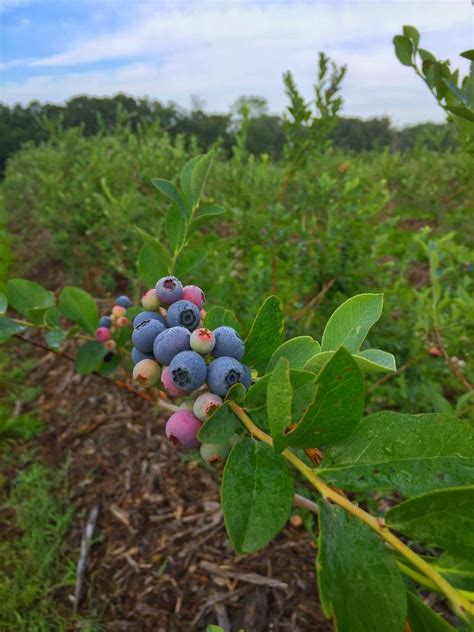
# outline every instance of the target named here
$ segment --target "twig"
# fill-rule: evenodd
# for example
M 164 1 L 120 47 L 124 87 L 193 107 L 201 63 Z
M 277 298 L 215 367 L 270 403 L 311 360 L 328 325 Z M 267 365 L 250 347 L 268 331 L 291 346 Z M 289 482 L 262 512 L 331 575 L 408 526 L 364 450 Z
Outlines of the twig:
M 373 392 L 375 390 L 381 385 L 385 383 L 394 377 L 401 374 L 414 363 L 410 361 L 400 367 L 397 371 L 390 373 L 384 376 L 373 384 L 367 389 L 367 393 Z
M 306 509 L 316 514 L 320 513 L 319 512 L 319 508 L 317 504 L 309 499 L 299 494 L 295 494 L 294 499 L 294 505 L 301 508 Z
M 466 378 L 460 369 L 456 365 L 452 360 L 447 351 L 444 345 L 443 339 L 440 330 L 435 326 L 434 331 L 436 338 L 437 344 L 449 368 L 452 373 L 461 384 L 469 391 L 473 391 L 474 388 Z
M 319 307 L 322 303 L 327 293 L 331 288 L 336 281 L 336 278 L 333 278 L 328 281 L 324 283 L 322 288 L 317 295 L 312 298 L 309 302 L 294 315 L 294 319 L 297 320 L 303 316 L 308 310 L 314 307 Z
M 199 563 L 199 567 L 208 572 L 225 578 L 234 579 L 248 583 L 259 585 L 268 586 L 272 588 L 278 588 L 284 590 L 288 589 L 288 584 L 275 579 L 266 577 L 255 573 L 240 573 L 224 569 L 213 563 L 204 560 Z
M 80 604 L 83 594 L 85 573 L 87 568 L 91 543 L 95 530 L 100 510 L 100 504 L 98 501 L 92 508 L 85 526 L 81 543 L 80 555 L 77 565 L 74 599 L 74 610 L 76 610 Z

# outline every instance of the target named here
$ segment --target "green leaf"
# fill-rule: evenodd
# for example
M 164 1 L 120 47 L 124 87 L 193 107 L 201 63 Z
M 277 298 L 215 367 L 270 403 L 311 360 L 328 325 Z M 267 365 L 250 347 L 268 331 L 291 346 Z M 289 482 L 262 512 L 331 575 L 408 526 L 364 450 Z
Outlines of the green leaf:
M 474 112 L 471 110 L 464 107 L 458 106 L 454 106 L 444 105 L 444 109 L 462 118 L 472 122 L 474 121 Z
M 240 553 L 251 553 L 263 547 L 282 529 L 290 515 L 294 494 L 294 481 L 285 459 L 276 453 L 268 445 L 245 438 L 235 445 L 226 462 L 221 489 L 221 499 L 227 533 L 235 549 Z
M 266 373 L 270 373 L 275 367 L 278 361 L 281 357 L 288 359 L 290 368 L 299 369 L 303 369 L 308 360 L 320 352 L 320 344 L 309 336 L 301 336 L 289 340 L 285 342 L 276 349 L 271 358 L 266 368 Z
M 415 27 L 408 25 L 404 25 L 403 28 L 403 35 L 411 40 L 414 44 L 415 48 L 417 48 L 419 44 L 420 39 L 420 35 L 418 31 Z
M 106 360 L 105 358 L 109 355 L 104 356 L 104 359 L 101 364 L 98 370 L 103 375 L 108 376 L 112 374 L 120 365 L 120 356 L 115 353 Z
M 234 401 L 239 404 L 243 404 L 245 400 L 247 394 L 247 390 L 243 384 L 239 383 L 234 383 L 230 388 L 225 396 L 225 401 Z
M 267 396 L 267 408 L 268 422 L 274 446 L 275 452 L 280 452 L 286 447 L 285 436 L 285 431 L 292 422 L 291 412 L 293 395 L 289 370 L 289 363 L 287 358 L 281 357 L 278 361 L 268 381 Z
M 221 444 L 227 442 L 232 436 L 239 426 L 239 422 L 237 418 L 231 410 L 227 402 L 225 403 L 216 410 L 202 426 L 199 431 L 198 436 L 199 440 L 203 443 Z
M 182 246 L 184 242 L 186 230 L 186 222 L 182 214 L 174 205 L 168 209 L 166 217 L 166 231 L 171 250 L 176 253 Z
M 161 269 L 165 269 L 168 271 L 164 274 L 170 274 L 172 265 L 172 260 L 170 255 L 165 247 L 159 240 L 137 226 L 135 228 L 146 244 L 153 248 L 158 256 L 160 261 L 160 265 Z
M 322 352 L 334 350 L 342 346 L 352 353 L 357 352 L 372 326 L 381 317 L 383 306 L 383 294 L 362 294 L 350 298 L 337 308 L 328 321 L 323 334 L 321 348 Z
M 254 321 L 249 334 L 245 342 L 246 349 L 243 361 L 256 368 L 259 373 L 263 373 L 268 362 L 274 351 L 279 347 L 282 342 L 284 325 L 282 305 L 280 299 L 275 296 L 270 296 L 265 301 L 259 310 Z
M 328 449 L 323 459 L 319 473 L 324 480 L 351 491 L 362 491 L 384 489 L 398 490 L 407 497 L 433 490 L 471 483 L 474 479 L 474 427 L 467 421 L 439 414 L 408 415 L 390 411 L 385 411 L 373 414 L 361 420 L 353 434 L 346 440 Z
M 295 429 L 285 436 L 286 444 L 295 447 L 306 448 L 328 446 L 345 438 L 353 432 L 363 414 L 365 397 L 365 390 L 363 376 L 352 356 L 342 347 L 334 355 L 319 374 L 316 381 L 317 386 L 316 397 L 310 405 Z
M 442 489 L 411 498 L 392 508 L 385 514 L 385 521 L 387 525 L 409 537 L 425 544 L 438 546 L 446 552 L 462 557 L 474 560 L 474 485 Z
M 204 322 L 206 328 L 213 330 L 221 326 L 228 326 L 232 327 L 238 331 L 240 327 L 240 324 L 233 312 L 220 306 L 212 306 L 207 312 Z
M 384 351 L 376 349 L 368 349 L 353 355 L 353 357 L 361 370 L 367 373 L 380 372 L 396 372 L 396 362 L 393 355 Z
M 185 218 L 189 217 L 190 212 L 185 202 L 181 196 L 173 183 L 165 179 L 158 178 L 151 181 L 154 186 L 174 203 Z
M 467 50 L 459 54 L 461 56 L 469 60 L 470 61 L 474 61 L 474 49 L 469 49 L 471 50 Z
M 59 299 L 59 308 L 63 316 L 79 324 L 91 333 L 95 333 L 95 331 L 98 326 L 99 317 L 97 305 L 91 295 L 85 291 L 79 288 L 67 286 L 61 292 Z
M 190 178 L 190 185 L 191 197 L 194 208 L 198 205 L 206 183 L 210 170 L 211 164 L 213 159 L 214 151 L 212 150 L 201 157 L 195 164 L 192 170 Z
M 434 62 L 436 61 L 436 57 L 431 53 L 425 49 L 418 49 L 418 52 L 423 62 Z
M 318 503 L 320 510 L 320 531 L 317 562 L 317 574 L 320 598 L 324 614 L 328 617 L 333 617 L 335 626 L 338 632 L 366 632 L 370 630 L 388 632 L 403 632 L 406 616 L 406 591 L 402 577 L 394 559 L 376 535 L 365 523 L 349 514 L 337 505 L 322 500 Z
M 2 344 L 14 335 L 25 331 L 26 327 L 23 325 L 18 324 L 18 323 L 11 319 L 6 317 L 0 317 L 0 344 Z
M 0 293 L 0 315 L 6 314 L 4 313 L 6 312 L 8 305 L 8 300 L 6 296 L 2 293 Z
M 213 204 L 214 205 L 205 205 L 200 207 L 199 211 L 195 217 L 191 222 L 188 231 L 188 235 L 192 234 L 203 226 L 210 221 L 221 215 L 226 214 L 226 209 L 221 206 Z
M 168 269 L 163 260 L 154 248 L 147 243 L 145 243 L 140 250 L 138 257 L 137 264 L 138 271 L 140 278 L 146 287 L 154 287 L 158 279 L 168 274 Z
M 180 180 L 182 189 L 187 201 L 190 208 L 193 206 L 193 197 L 191 183 L 191 177 L 196 164 L 200 161 L 203 156 L 202 154 L 196 156 L 187 162 L 183 167 L 180 173 Z
M 31 322 L 37 325 L 43 324 L 46 311 L 55 305 L 55 298 L 53 293 L 45 289 L 35 282 L 24 279 L 12 279 L 7 282 L 5 290 L 9 304 L 18 312 L 25 315 Z
M 176 267 L 176 276 L 186 277 L 192 270 L 202 264 L 208 253 L 207 249 L 201 248 L 184 248 L 181 252 L 177 260 Z
M 408 591 L 407 598 L 408 611 L 407 614 L 410 627 L 410 632 L 455 632 L 455 628 L 448 624 L 442 617 L 427 606 L 417 597 L 412 593 Z
M 82 375 L 87 375 L 98 369 L 101 365 L 104 357 L 107 352 L 103 345 L 97 341 L 89 341 L 80 347 L 75 360 L 75 367 L 78 373 Z
M 464 557 L 457 557 L 451 554 L 445 553 L 431 563 L 454 587 L 467 591 L 474 592 L 474 566 L 471 560 Z
M 63 344 L 67 336 L 67 332 L 61 329 L 57 328 L 58 329 L 52 329 L 47 332 L 45 337 L 48 347 L 55 351 L 59 350 Z
M 393 42 L 395 49 L 395 53 L 399 61 L 404 65 L 409 66 L 413 65 L 412 59 L 413 53 L 413 45 L 409 38 L 401 35 L 398 35 L 393 38 Z

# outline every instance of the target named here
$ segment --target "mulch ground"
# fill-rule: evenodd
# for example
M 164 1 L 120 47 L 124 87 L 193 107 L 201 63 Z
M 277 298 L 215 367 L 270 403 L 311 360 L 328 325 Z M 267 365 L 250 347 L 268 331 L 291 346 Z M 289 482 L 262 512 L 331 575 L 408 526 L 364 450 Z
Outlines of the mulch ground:
M 233 550 L 226 535 L 219 500 L 219 472 L 189 461 L 184 453 L 178 453 L 164 436 L 164 421 L 148 403 L 93 376 L 79 377 L 66 359 L 34 351 L 37 364 L 30 378 L 43 389 L 38 404 L 46 428 L 40 438 L 42 457 L 53 466 L 71 458 L 69 474 L 71 498 L 78 508 L 77 519 L 67 541 L 72 550 L 79 551 L 85 523 L 92 507 L 100 503 L 100 513 L 85 580 L 84 598 L 78 612 L 85 615 L 92 610 L 103 612 L 108 630 L 142 631 L 204 630 L 209 623 L 219 623 L 225 630 L 253 632 L 266 631 L 328 631 L 333 628 L 323 617 L 317 598 L 315 571 L 315 544 L 304 528 L 289 524 L 264 551 L 248 556 L 238 556 Z M 70 592 L 62 596 L 72 609 L 72 597 Z

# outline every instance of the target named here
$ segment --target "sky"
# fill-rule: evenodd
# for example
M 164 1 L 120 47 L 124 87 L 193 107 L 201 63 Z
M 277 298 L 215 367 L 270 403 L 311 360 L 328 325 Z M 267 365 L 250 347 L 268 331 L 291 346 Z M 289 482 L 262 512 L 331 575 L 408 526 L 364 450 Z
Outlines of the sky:
M 8 104 L 26 104 L 32 100 L 60 103 L 77 94 L 104 96 L 123 92 L 139 97 L 147 96 L 164 102 L 173 101 L 184 107 L 190 107 L 193 95 L 204 102 L 207 112 L 226 112 L 240 95 L 255 95 L 267 98 L 271 112 L 281 113 L 287 104 L 281 75 L 290 68 L 305 98 L 312 99 L 318 51 L 323 50 L 339 64 L 348 64 L 348 73 L 343 85 L 344 115 L 366 117 L 388 115 L 397 126 L 426 121 L 443 121 L 444 113 L 412 69 L 402 66 L 393 55 L 392 37 L 406 24 L 415 25 L 422 34 L 421 46 L 443 59 L 450 58 L 455 66 L 467 73 L 467 61 L 458 56 L 460 52 L 473 47 L 473 8 L 469 0 L 66 0 L 0 0 L 0 100 Z

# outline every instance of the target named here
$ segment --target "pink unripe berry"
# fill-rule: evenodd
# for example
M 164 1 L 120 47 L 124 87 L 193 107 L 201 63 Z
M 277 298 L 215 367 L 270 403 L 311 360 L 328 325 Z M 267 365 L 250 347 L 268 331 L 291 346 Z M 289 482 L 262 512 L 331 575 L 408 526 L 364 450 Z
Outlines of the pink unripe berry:
M 151 359 L 143 359 L 134 366 L 133 373 L 133 377 L 137 382 L 146 387 L 151 387 L 157 385 L 160 379 L 161 371 L 158 363 Z
M 167 421 L 165 431 L 167 436 L 178 448 L 185 449 L 191 449 L 199 447 L 200 443 L 197 437 L 197 434 L 202 424 L 198 418 L 191 412 L 186 410 L 182 410 L 173 414 Z
M 95 333 L 96 340 L 100 342 L 104 343 L 110 339 L 111 337 L 111 333 L 109 328 L 103 327 L 98 327 Z
M 129 320 L 128 318 L 124 316 L 120 316 L 117 320 L 116 322 L 118 327 L 123 327 L 129 324 Z
M 193 285 L 188 285 L 183 288 L 182 300 L 187 300 L 193 303 L 201 310 L 206 300 L 204 292 L 197 286 Z
M 221 397 L 213 393 L 205 392 L 196 399 L 194 403 L 193 411 L 197 418 L 205 422 L 211 415 L 223 402 Z
M 205 354 L 210 353 L 213 349 L 215 345 L 215 337 L 212 331 L 206 328 L 198 328 L 191 334 L 190 339 L 190 343 L 191 349 L 201 354 Z
M 147 310 L 154 311 L 158 310 L 160 306 L 160 303 L 157 295 L 155 289 L 149 289 L 142 298 L 142 303 L 143 307 Z
M 116 349 L 116 345 L 117 346 L 115 341 L 111 339 L 109 339 L 104 343 L 104 347 L 109 351 L 112 351 Z
M 171 397 L 182 397 L 188 394 L 187 393 L 176 388 L 171 379 L 168 367 L 164 367 L 162 371 L 161 380 L 164 387 L 168 393 Z
M 126 313 L 126 308 L 123 307 L 118 305 L 115 305 L 112 310 L 112 316 L 118 318 L 125 315 Z

